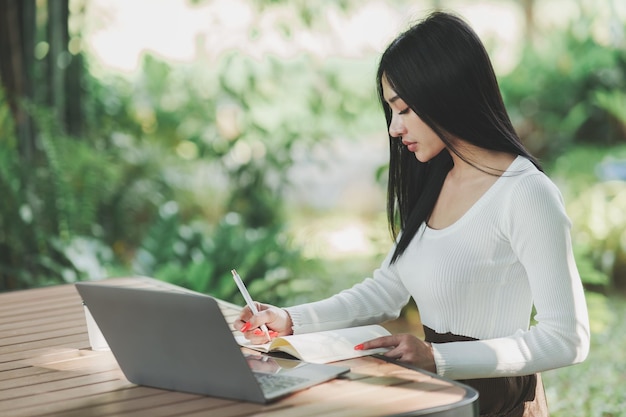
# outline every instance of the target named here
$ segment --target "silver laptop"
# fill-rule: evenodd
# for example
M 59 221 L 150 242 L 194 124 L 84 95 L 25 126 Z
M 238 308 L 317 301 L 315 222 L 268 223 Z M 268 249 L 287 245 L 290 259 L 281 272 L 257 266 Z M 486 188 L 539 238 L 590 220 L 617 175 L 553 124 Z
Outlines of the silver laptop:
M 235 339 L 215 299 L 202 294 L 117 286 L 92 282 L 82 282 L 74 284 L 101 331 L 126 378 L 132 383 L 165 389 L 260 403 L 267 403 L 295 392 L 332 379 L 350 370 L 346 366 L 313 364 L 295 360 L 256 354 L 244 354 Z

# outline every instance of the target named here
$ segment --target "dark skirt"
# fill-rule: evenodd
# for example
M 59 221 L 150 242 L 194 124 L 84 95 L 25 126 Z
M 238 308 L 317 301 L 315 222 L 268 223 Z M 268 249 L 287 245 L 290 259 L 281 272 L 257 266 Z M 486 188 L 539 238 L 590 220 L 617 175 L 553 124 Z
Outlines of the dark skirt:
M 549 413 L 540 374 L 534 374 L 525 376 L 472 379 L 461 380 L 457 381 L 472 387 L 479 392 L 480 417 L 548 417 Z M 457 335 L 450 333 L 440 334 L 424 325 L 425 341 L 433 343 L 441 343 L 478 340 L 473 338 Z

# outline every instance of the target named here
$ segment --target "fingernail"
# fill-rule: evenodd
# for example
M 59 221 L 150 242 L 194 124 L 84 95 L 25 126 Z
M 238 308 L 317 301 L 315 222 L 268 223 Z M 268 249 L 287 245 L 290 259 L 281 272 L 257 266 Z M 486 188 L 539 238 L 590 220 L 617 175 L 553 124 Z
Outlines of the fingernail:
M 245 332 L 249 330 L 251 326 L 251 324 L 250 322 L 246 322 L 242 327 L 240 330 L 241 332 Z
M 262 330 L 258 328 L 254 330 L 253 334 L 259 336 L 264 334 Z
M 355 350 L 362 350 L 364 349 L 364 345 L 363 344 L 359 344 L 355 346 L 354 349 Z
M 269 334 L 271 338 L 274 338 L 278 336 L 278 332 L 276 331 L 269 331 Z

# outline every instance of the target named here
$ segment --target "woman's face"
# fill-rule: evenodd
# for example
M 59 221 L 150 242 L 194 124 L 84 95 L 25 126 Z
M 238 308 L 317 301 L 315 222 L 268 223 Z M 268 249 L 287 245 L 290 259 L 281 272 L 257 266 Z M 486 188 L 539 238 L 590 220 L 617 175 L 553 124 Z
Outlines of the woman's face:
M 414 153 L 416 158 L 421 162 L 427 162 L 439 154 L 446 147 L 444 143 L 430 127 L 420 119 L 418 115 L 412 111 L 408 105 L 403 101 L 391 87 L 385 76 L 382 76 L 382 85 L 383 97 L 390 107 L 392 115 L 391 122 L 389 128 L 389 134 L 402 142 L 410 152 Z

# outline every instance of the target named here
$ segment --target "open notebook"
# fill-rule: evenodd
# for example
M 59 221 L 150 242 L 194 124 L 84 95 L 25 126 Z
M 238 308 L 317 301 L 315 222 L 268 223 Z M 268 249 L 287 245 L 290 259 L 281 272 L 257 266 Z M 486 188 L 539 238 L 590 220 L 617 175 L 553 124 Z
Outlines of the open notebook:
M 271 342 L 260 345 L 251 344 L 242 334 L 236 336 L 237 342 L 242 346 L 262 352 L 283 352 L 307 362 L 316 363 L 326 363 L 385 352 L 389 349 L 384 348 L 365 350 L 354 350 L 356 345 L 378 337 L 391 335 L 384 327 L 377 325 L 364 326 L 286 336 L 275 338 Z

